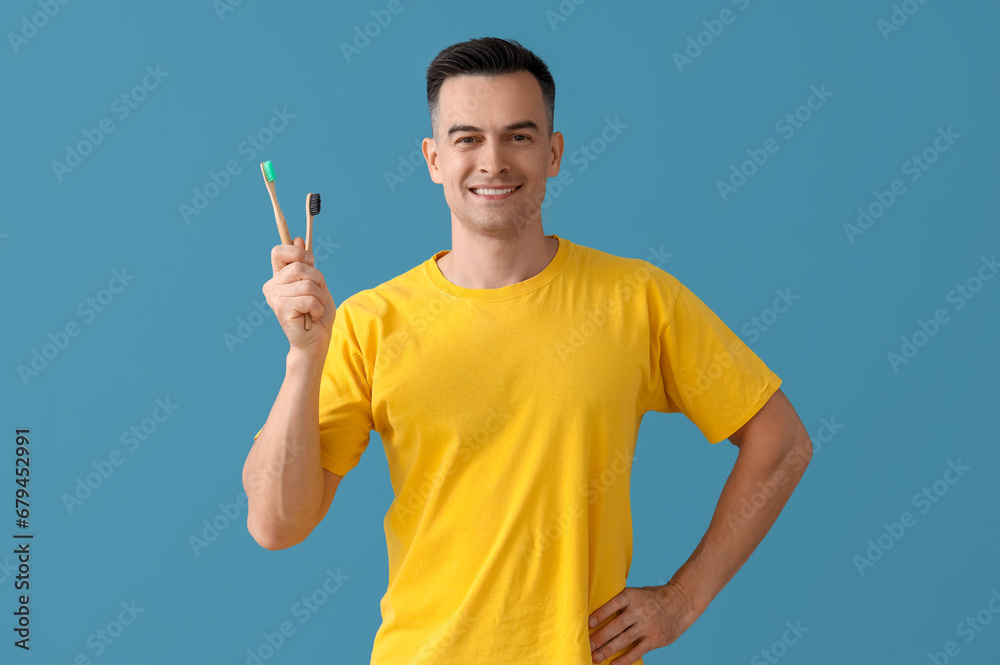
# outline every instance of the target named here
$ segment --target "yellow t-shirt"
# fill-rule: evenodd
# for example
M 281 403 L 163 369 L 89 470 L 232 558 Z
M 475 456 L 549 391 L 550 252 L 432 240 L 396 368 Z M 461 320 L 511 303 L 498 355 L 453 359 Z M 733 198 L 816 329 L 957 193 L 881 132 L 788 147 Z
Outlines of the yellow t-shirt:
M 617 256 L 559 239 L 556 256 L 540 273 L 519 283 L 495 289 L 469 289 L 450 283 L 436 265 L 444 250 L 400 276 L 347 298 L 338 308 L 321 386 L 319 414 L 323 467 L 343 476 L 358 464 L 373 429 L 381 435 L 395 497 L 384 519 L 389 565 L 388 588 L 381 601 L 382 623 L 374 638 L 372 665 L 428 665 L 446 663 L 579 665 L 590 662 L 588 615 L 624 589 L 631 561 L 632 533 L 629 494 L 631 463 L 644 412 L 683 412 L 712 444 L 724 440 L 750 419 L 782 382 L 705 304 L 670 274 L 644 260 Z

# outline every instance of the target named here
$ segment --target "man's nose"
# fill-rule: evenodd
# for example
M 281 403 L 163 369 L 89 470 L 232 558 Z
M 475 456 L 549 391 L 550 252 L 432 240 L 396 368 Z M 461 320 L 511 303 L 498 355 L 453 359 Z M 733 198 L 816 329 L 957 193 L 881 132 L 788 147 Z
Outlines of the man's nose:
M 480 152 L 480 169 L 490 173 L 500 173 L 505 171 L 509 171 L 509 161 L 505 151 L 500 143 L 496 141 L 487 141 Z

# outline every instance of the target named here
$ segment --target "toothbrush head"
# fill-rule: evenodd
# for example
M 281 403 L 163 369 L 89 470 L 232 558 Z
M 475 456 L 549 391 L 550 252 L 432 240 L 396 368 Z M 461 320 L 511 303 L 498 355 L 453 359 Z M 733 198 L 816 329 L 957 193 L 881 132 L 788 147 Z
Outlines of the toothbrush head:
M 275 175 L 272 163 L 271 161 L 264 161 L 261 165 L 265 178 L 268 182 L 275 182 Z
M 309 214 L 314 216 L 320 214 L 321 198 L 319 193 L 311 193 L 309 197 Z

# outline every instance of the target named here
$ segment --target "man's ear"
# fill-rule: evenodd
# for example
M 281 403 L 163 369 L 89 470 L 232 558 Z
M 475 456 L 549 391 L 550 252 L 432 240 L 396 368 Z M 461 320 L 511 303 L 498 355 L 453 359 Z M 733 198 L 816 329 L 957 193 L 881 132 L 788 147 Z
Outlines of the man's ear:
M 433 182 L 439 184 L 443 184 L 438 161 L 439 156 L 437 150 L 436 143 L 433 138 L 424 138 L 422 144 L 422 152 L 426 160 L 430 176 Z
M 563 154 L 564 144 L 563 135 L 557 131 L 552 134 L 550 138 L 550 154 L 551 158 L 547 173 L 547 177 L 553 177 L 558 175 L 560 170 L 561 158 Z

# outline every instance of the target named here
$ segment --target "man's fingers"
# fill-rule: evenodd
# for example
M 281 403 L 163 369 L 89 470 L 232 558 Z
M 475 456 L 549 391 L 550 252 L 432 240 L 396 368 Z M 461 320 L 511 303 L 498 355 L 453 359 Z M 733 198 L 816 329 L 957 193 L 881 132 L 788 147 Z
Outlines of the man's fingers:
M 628 604 L 626 597 L 620 592 L 618 594 L 592 613 L 590 619 L 590 628 L 594 628 L 616 612 L 624 607 Z
M 302 280 L 314 282 L 322 289 L 326 288 L 325 279 L 321 271 L 309 265 L 300 262 L 296 262 L 285 266 L 273 276 L 271 281 L 275 284 L 290 284 Z
M 292 245 L 279 244 L 274 246 L 271 251 L 271 260 L 273 273 L 276 274 L 288 264 L 299 262 L 307 264 L 311 266 L 314 265 L 314 257 L 312 252 L 307 252 L 304 248 L 304 241 L 300 238 L 295 238 Z
M 299 318 L 308 312 L 314 320 L 318 321 L 322 319 L 325 309 L 324 305 L 315 296 L 300 296 L 296 297 L 288 297 L 287 302 L 292 318 Z
M 298 281 L 291 284 L 278 285 L 268 284 L 264 291 L 268 303 L 280 320 L 289 316 L 297 315 L 306 312 L 314 313 L 316 309 L 321 309 L 316 315 L 316 319 L 322 317 L 328 300 L 325 290 L 321 290 L 313 281 Z
M 269 294 L 274 297 L 288 297 L 304 295 L 310 295 L 322 300 L 326 300 L 326 289 L 318 285 L 312 280 L 297 280 L 292 282 L 283 284 L 274 283 L 269 289 Z

